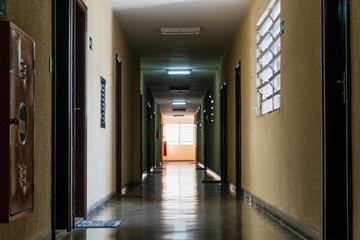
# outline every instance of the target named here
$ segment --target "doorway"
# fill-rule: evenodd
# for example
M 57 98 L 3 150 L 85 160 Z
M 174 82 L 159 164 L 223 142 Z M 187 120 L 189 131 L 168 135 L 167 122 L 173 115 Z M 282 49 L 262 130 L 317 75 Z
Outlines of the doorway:
M 73 213 L 75 217 L 87 218 L 87 159 L 86 157 L 87 151 L 86 147 L 87 139 L 86 108 L 86 50 L 87 8 L 82 0 L 76 0 L 74 3 L 74 15 L 73 54 L 74 63 L 73 68 L 73 114 L 73 126 L 74 148 L 74 174 L 73 178 L 74 208 Z
M 351 115 L 351 80 L 350 57 L 350 0 L 324 0 L 323 3 L 323 235 L 325 240 L 334 239 L 340 239 L 349 240 L 353 238 L 352 228 L 352 214 L 353 210 L 352 203 L 352 186 Z
M 208 116 L 206 108 L 203 112 L 203 137 L 204 135 L 203 143 L 204 153 L 203 151 L 204 161 L 204 175 L 206 179 L 207 165 L 207 140 L 208 142 L 207 136 L 207 132 Z
M 118 55 L 116 53 L 116 194 L 121 196 L 122 192 L 122 138 L 121 140 L 122 133 L 122 93 L 121 95 L 122 87 L 121 75 L 122 73 L 122 61 Z
M 221 103 L 221 180 L 224 184 L 228 182 L 227 175 L 227 130 L 228 132 L 227 123 L 227 83 L 225 82 L 221 87 L 220 91 Z
M 236 111 L 236 160 L 235 158 L 236 164 L 236 190 L 237 192 L 241 192 L 241 62 L 239 61 L 235 67 L 235 92 L 236 98 L 235 96 L 236 101 L 235 105 Z
M 154 160 L 154 116 L 151 104 L 149 103 L 148 102 L 147 109 L 147 173 L 150 173 L 153 166 Z
M 87 217 L 86 168 L 86 144 L 87 140 L 86 131 L 86 52 L 87 6 L 80 0 L 63 1 L 57 0 L 52 0 L 52 64 L 52 90 L 52 185 L 52 236 L 55 240 L 55 233 L 56 229 L 65 229 L 70 232 L 74 226 L 74 217 L 79 216 L 85 218 Z

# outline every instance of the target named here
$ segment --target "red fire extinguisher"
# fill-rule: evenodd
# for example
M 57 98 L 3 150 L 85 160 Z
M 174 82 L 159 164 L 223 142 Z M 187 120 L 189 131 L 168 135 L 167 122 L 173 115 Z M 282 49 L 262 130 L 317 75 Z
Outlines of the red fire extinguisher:
M 165 141 L 163 142 L 164 148 L 164 156 L 167 156 L 167 142 Z

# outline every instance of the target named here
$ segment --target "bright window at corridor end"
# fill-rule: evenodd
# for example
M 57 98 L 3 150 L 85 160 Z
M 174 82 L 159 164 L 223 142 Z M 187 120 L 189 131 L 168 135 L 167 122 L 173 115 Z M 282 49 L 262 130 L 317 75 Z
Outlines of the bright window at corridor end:
M 280 15 L 281 9 L 280 4 L 280 0 L 272 0 L 264 14 L 259 21 L 257 25 L 257 81 L 258 103 L 261 108 L 261 115 L 263 115 L 274 111 L 280 108 L 280 101 L 281 59 L 281 42 L 280 38 L 281 34 L 281 24 Z
M 180 124 L 176 123 L 178 124 L 165 124 L 165 141 L 167 141 L 167 145 L 172 146 L 190 146 L 194 144 L 193 142 L 194 136 L 194 128 L 193 124 Z

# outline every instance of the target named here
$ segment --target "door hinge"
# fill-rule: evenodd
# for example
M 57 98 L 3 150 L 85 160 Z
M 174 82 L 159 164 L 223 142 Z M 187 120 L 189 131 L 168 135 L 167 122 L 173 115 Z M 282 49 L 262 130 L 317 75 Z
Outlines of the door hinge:
M 53 71 L 53 62 L 52 57 L 49 57 L 49 71 L 52 75 Z
M 344 101 L 342 101 L 345 105 L 347 101 L 347 85 L 346 76 L 346 72 L 343 72 L 342 75 L 342 79 L 337 81 L 337 84 L 340 84 L 342 88 L 342 95 L 343 99 L 342 100 Z

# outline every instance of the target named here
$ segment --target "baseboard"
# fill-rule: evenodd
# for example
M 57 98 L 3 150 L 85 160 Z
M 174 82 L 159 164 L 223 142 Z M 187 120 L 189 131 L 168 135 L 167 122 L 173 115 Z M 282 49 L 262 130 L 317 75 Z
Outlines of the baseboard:
M 97 202 L 89 207 L 87 211 L 87 215 L 90 216 L 96 213 L 96 212 L 102 204 L 106 203 L 107 202 L 113 197 L 115 196 L 115 192 L 113 192 L 101 199 Z
M 249 202 L 254 205 L 261 208 L 266 213 L 271 217 L 287 227 L 293 231 L 297 233 L 303 237 L 309 240 L 320 240 L 322 239 L 322 235 L 308 226 L 283 212 L 273 207 L 257 197 L 253 195 L 249 192 L 243 189 L 242 193 L 244 200 L 245 201 Z

